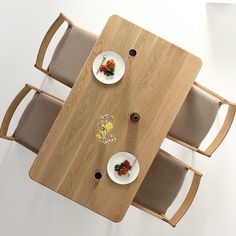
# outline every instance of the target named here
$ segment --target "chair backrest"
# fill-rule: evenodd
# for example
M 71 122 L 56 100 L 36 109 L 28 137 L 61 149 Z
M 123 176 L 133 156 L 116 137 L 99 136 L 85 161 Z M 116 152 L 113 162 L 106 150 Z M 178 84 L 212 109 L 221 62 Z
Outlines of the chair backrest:
M 143 182 L 133 201 L 132 205 L 137 207 L 144 211 L 169 223 L 170 225 L 175 226 L 183 216 L 186 212 L 190 206 L 197 192 L 202 174 L 192 168 L 164 151 L 160 150 L 150 168 L 148 173 Z M 188 170 L 193 172 L 194 174 L 193 180 L 191 186 L 187 195 L 184 201 L 180 207 L 174 215 L 170 218 L 166 217 L 166 213 L 168 209 L 172 204 L 179 192 L 184 182 L 185 176 Z
M 67 17 L 62 14 L 61 13 L 57 19 L 54 22 L 46 34 L 41 44 L 36 60 L 35 67 L 42 71 L 46 74 L 66 85 L 72 87 L 81 70 L 97 39 L 96 35 L 80 28 L 74 25 Z M 43 63 L 46 52 L 49 45 L 53 37 L 57 31 L 64 22 L 68 22 L 68 26 L 63 36 L 59 42 L 54 52 L 50 62 L 46 70 L 43 67 Z
M 213 92 L 199 84 L 195 82 L 194 86 L 193 86 L 185 100 L 179 112 L 168 133 L 167 138 L 168 138 L 184 146 L 200 153 L 206 156 L 211 156 L 223 140 L 230 128 L 234 118 L 236 109 L 236 105 L 228 101 L 217 94 Z M 219 109 L 223 104 L 228 106 L 228 111 L 224 122 L 221 128 L 216 136 L 208 147 L 204 150 L 198 148 L 207 135 L 214 122 Z
M 47 135 L 59 112 L 63 104 L 63 101 L 55 97 L 32 86 L 27 84 L 17 95 L 12 102 L 9 107 L 4 117 L 0 130 L 0 137 L 10 140 L 14 140 L 34 152 L 37 153 L 42 145 Z M 14 132 L 12 136 L 8 136 L 8 129 L 12 118 L 18 106 L 24 98 L 31 90 L 35 90 L 36 92 L 31 100 L 26 107 L 22 115 Z

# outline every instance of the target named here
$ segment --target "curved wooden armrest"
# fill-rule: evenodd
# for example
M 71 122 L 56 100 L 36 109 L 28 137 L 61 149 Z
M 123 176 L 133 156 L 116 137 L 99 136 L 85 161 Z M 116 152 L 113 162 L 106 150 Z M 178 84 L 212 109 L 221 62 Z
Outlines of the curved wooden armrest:
M 165 215 L 159 214 L 151 210 L 150 210 L 147 208 L 141 205 L 136 202 L 133 201 L 131 204 L 135 207 L 149 214 L 162 220 L 163 220 L 167 221 L 165 219 Z
M 3 138 L 10 140 L 14 140 L 14 137 L 12 136 L 7 136 L 9 125 L 14 113 L 16 110 L 18 106 L 24 98 L 29 92 L 32 88 L 31 86 L 27 85 L 25 85 L 25 86 L 17 95 L 11 103 L 7 110 L 7 111 L 3 119 L 2 124 L 0 130 L 0 136 Z
M 68 27 L 71 27 L 73 24 L 68 18 L 61 13 L 60 13 L 59 17 L 56 19 L 49 29 L 44 37 L 39 49 L 38 54 L 36 60 L 35 67 L 43 72 L 47 74 L 48 73 L 46 69 L 43 68 L 43 63 L 46 52 L 47 49 L 53 37 L 56 32 L 65 21 L 67 21 L 68 25 Z
M 194 172 L 194 174 L 191 186 L 187 195 L 184 201 L 180 207 L 177 211 L 171 218 L 170 220 L 166 220 L 168 223 L 174 227 L 176 226 L 176 225 L 184 215 L 187 211 L 188 209 L 191 205 L 197 193 L 201 178 L 202 175 L 198 173 Z
M 227 134 L 231 126 L 234 119 L 236 110 L 236 106 L 234 105 L 229 104 L 229 106 L 225 120 L 220 130 L 215 138 L 209 146 L 204 152 L 205 153 L 209 156 L 213 155 L 212 154 L 218 147 L 222 142 Z
M 200 84 L 195 81 L 194 80 L 194 85 L 202 90 L 207 93 L 221 101 L 221 102 L 226 103 L 227 103 L 227 100 L 221 96 L 207 88 Z

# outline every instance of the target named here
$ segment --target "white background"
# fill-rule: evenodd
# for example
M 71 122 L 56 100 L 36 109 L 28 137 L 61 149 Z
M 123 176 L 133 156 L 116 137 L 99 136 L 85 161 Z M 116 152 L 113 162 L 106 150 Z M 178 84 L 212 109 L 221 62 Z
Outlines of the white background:
M 207 4 L 202 0 L 128 0 L 113 1 L 103 0 L 98 1 L 86 0 L 67 0 L 63 1 L 49 0 L 34 1 L 30 0 L 15 1 L 11 0 L 6 1 L 0 0 L 1 11 L 0 18 L 0 121 L 9 104 L 17 92 L 27 83 L 42 87 L 65 98 L 69 90 L 47 78 L 39 71 L 33 67 L 40 43 L 46 31 L 56 17 L 62 12 L 66 15 L 78 26 L 99 34 L 110 15 L 117 14 L 199 56 L 203 61 L 203 66 L 196 80 L 231 100 L 236 101 L 236 64 L 236 6 L 232 4 Z M 27 174 L 35 157 L 33 153 L 16 143 L 0 140 L 0 236 L 51 236 L 78 235 L 82 236 L 95 235 L 108 236 L 129 235 L 168 236 L 172 235 L 179 236 L 220 236 L 224 235 L 231 236 L 236 235 L 235 217 L 236 205 L 236 170 L 235 145 L 236 121 L 225 140 L 210 160 L 166 141 L 164 147 L 202 172 L 203 176 L 199 192 L 193 204 L 185 216 L 175 228 L 137 209 L 130 207 L 122 223 L 113 223 L 98 215 L 32 181 Z M 216 127 L 222 119 L 223 114 L 217 117 Z M 17 120 L 17 116 L 13 119 L 13 125 Z M 181 200 L 176 199 L 175 206 Z

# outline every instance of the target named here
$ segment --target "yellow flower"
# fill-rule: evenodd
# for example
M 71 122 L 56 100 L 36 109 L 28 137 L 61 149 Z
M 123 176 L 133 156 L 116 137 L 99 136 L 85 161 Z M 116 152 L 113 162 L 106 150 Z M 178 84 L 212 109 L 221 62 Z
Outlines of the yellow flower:
M 96 135 L 95 135 L 98 141 L 106 139 L 106 137 L 108 134 L 113 128 L 113 124 L 110 122 L 105 123 L 107 124 L 102 124 L 98 130 L 97 131 Z
M 109 132 L 113 129 L 113 124 L 110 122 L 108 122 L 104 127 L 108 133 Z
M 102 138 L 99 132 L 96 134 L 97 141 L 98 140 L 100 140 Z

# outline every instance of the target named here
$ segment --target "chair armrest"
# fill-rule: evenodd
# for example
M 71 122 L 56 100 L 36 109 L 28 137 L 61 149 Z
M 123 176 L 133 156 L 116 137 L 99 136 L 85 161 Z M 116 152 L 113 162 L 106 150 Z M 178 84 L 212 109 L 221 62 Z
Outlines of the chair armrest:
M 159 214 L 151 210 L 150 210 L 147 208 L 141 205 L 136 202 L 133 201 L 131 204 L 133 204 L 131 205 L 151 215 L 160 219 L 161 220 L 167 221 L 166 220 L 165 215 L 161 214 Z
M 65 16 L 61 13 L 60 13 L 59 17 L 56 19 L 49 29 L 44 37 L 39 49 L 36 60 L 35 67 L 45 73 L 48 74 L 47 69 L 44 69 L 43 67 L 43 63 L 46 52 L 47 49 L 53 37 L 56 32 L 65 21 L 68 23 L 68 27 L 74 26 L 73 25 L 73 23 Z
M 195 81 L 194 82 L 194 86 L 198 87 L 199 88 L 205 92 L 206 93 L 207 93 L 212 96 L 216 98 L 222 102 L 225 103 L 227 103 L 227 100 L 221 96 L 207 88 L 200 84 Z
M 63 103 L 65 103 L 65 101 L 60 98 L 57 97 L 45 91 L 41 90 L 41 93 L 45 94 L 50 97 L 55 99 Z
M 27 86 L 31 88 L 31 89 L 36 91 L 36 92 L 45 94 L 50 97 L 55 99 L 63 103 L 65 103 L 65 101 L 47 92 L 43 90 L 39 89 L 38 88 L 33 86 L 34 85 L 26 84 Z
M 225 120 L 220 130 L 215 138 L 209 146 L 204 152 L 209 156 L 213 155 L 212 154 L 218 147 L 222 142 L 227 134 L 231 126 L 235 116 L 236 109 L 236 105 L 228 104 L 229 106 Z
M 12 136 L 7 136 L 9 125 L 12 118 L 18 106 L 24 98 L 29 92 L 32 88 L 28 85 L 24 85 L 26 86 L 19 92 L 11 103 L 6 112 L 4 117 L 2 123 L 0 130 L 0 137 L 6 139 L 10 140 L 14 140 L 14 137 Z
M 170 225 L 171 224 L 174 228 L 176 225 L 184 215 L 186 213 L 188 209 L 191 205 L 195 197 L 198 190 L 199 185 L 201 180 L 201 175 L 195 172 L 194 173 L 193 180 L 191 186 L 187 195 L 184 201 L 180 207 L 177 211 L 171 218 L 171 219 L 167 221 Z

